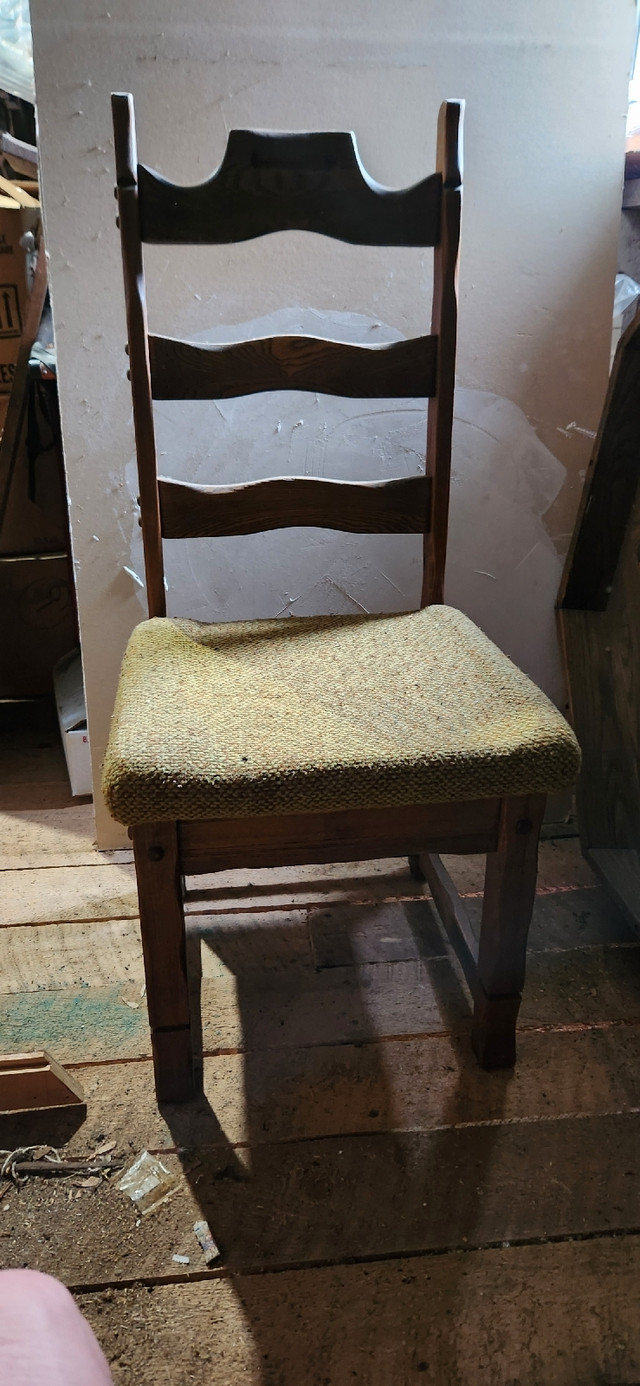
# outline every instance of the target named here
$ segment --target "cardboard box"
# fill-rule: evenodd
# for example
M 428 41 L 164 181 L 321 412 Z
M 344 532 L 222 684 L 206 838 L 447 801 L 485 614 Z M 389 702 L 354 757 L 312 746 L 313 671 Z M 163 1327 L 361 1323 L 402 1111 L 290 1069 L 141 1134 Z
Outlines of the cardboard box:
M 29 296 L 29 288 L 27 278 L 27 253 L 19 242 L 27 231 L 35 231 L 40 221 L 40 206 L 22 207 L 8 196 L 0 196 L 0 397 L 9 397 Z
M 57 661 L 76 644 L 78 638 L 75 618 L 70 565 L 66 554 L 59 553 L 39 556 L 17 557 L 0 557 L 0 621 L 2 628 L 2 656 L 0 660 L 0 698 L 27 698 L 50 694 L 53 690 L 53 668 Z
M 92 774 L 80 649 L 74 649 L 56 664 L 53 675 L 56 703 L 63 747 L 67 764 L 72 796 L 92 795 Z
M 54 439 L 53 446 L 39 454 L 31 469 L 27 455 L 26 440 L 26 417 L 22 426 L 0 532 L 0 556 L 61 552 L 69 549 L 67 505 L 62 456 L 58 438 Z M 8 396 L 0 396 L 0 431 L 4 420 L 3 404 L 8 403 Z M 49 431 L 46 421 L 42 425 L 43 442 L 49 442 Z M 44 387 L 48 390 L 55 390 L 55 383 Z

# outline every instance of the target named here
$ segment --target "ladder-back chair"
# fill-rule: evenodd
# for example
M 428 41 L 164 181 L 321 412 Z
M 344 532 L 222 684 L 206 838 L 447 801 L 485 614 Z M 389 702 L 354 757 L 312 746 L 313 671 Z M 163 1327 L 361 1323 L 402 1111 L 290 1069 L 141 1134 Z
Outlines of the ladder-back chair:
M 119 212 L 149 619 L 136 627 L 125 654 L 103 774 L 105 802 L 133 839 L 158 1100 L 185 1101 L 196 1091 L 185 946 L 183 877 L 222 870 L 404 856 L 427 880 L 442 923 L 456 946 L 474 998 L 473 1045 L 483 1066 L 511 1066 L 515 1059 L 515 1027 L 524 977 L 526 941 L 535 892 L 538 838 L 547 794 L 573 780 L 580 756 L 572 731 L 551 703 L 464 615 L 442 604 L 446 552 L 456 336 L 456 277 L 461 201 L 461 103 L 447 101 L 440 110 L 436 173 L 404 191 L 379 187 L 363 171 L 352 134 L 231 131 L 221 166 L 205 184 L 180 188 L 137 161 L 132 97 L 112 96 Z M 225 244 L 288 229 L 308 230 L 360 245 L 434 247 L 435 267 L 430 336 L 371 347 L 293 335 L 204 347 L 148 334 L 142 244 Z M 158 476 L 152 400 L 223 399 L 274 390 L 301 390 L 359 398 L 430 398 L 424 474 L 362 483 L 288 476 L 223 486 L 194 485 Z M 421 609 L 388 615 L 293 617 L 212 624 L 166 617 L 162 539 L 244 534 L 301 525 L 364 533 L 423 533 L 424 579 Z M 439 853 L 487 853 L 485 891 L 479 944 Z

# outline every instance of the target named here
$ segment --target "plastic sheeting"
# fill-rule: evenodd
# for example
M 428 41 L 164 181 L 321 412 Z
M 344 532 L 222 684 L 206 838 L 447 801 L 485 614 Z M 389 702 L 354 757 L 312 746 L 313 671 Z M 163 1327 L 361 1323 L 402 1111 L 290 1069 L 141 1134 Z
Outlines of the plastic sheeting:
M 0 89 L 35 105 L 35 95 L 31 31 L 28 0 L 0 0 Z

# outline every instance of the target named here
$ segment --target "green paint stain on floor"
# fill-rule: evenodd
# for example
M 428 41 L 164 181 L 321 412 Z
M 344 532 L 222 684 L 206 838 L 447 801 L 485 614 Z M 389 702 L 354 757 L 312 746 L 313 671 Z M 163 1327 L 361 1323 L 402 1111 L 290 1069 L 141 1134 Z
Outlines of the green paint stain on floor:
M 143 1001 L 138 1010 L 128 1006 L 122 998 L 122 985 L 103 988 L 86 988 L 13 994 L 0 997 L 0 1046 L 6 1052 L 31 1051 L 40 1048 L 47 1048 L 61 1061 L 130 1057 L 149 1052 L 149 1035 L 146 1007 Z

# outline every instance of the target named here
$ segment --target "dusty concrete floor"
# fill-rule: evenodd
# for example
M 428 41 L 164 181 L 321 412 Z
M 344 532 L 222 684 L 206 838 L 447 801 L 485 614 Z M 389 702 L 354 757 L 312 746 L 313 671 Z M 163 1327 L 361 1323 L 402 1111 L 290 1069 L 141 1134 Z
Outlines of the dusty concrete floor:
M 481 1074 L 469 1053 L 469 997 L 422 889 L 410 879 L 404 861 L 253 874 L 251 884 L 238 873 L 218 879 L 213 907 L 189 921 L 192 961 L 201 955 L 205 1096 L 187 1108 L 156 1108 L 153 1092 L 133 870 L 129 853 L 98 854 L 93 846 L 91 805 L 70 800 L 60 749 L 46 713 L 35 727 L 3 713 L 0 734 L 0 1031 L 5 1052 L 47 1046 L 85 1086 L 86 1111 L 0 1119 L 1 1147 L 47 1142 L 76 1155 L 115 1140 L 113 1158 L 126 1168 L 143 1149 L 158 1152 L 177 1183 L 170 1200 L 141 1220 L 112 1175 L 93 1189 L 62 1180 L 34 1179 L 0 1199 L 0 1265 L 38 1265 L 69 1283 L 105 1348 L 117 1386 L 240 1386 L 404 1386 L 417 1381 L 445 1386 L 633 1386 L 640 1381 L 640 1327 L 636 1289 L 640 1270 L 640 942 L 608 901 L 571 840 L 544 843 L 516 1072 Z M 459 884 L 477 915 L 482 863 L 469 857 L 455 867 Z M 192 1228 L 207 1218 L 223 1254 L 208 1270 Z

